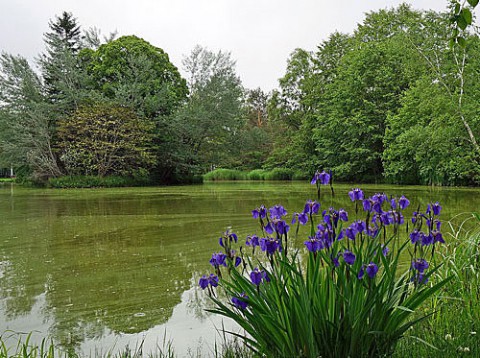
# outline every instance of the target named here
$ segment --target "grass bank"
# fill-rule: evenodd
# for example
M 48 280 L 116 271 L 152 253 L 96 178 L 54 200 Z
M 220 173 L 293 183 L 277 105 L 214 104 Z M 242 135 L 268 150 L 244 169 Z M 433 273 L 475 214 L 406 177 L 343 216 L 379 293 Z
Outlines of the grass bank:
M 257 169 L 250 171 L 243 171 L 231 169 L 224 169 L 216 169 L 203 175 L 204 181 L 236 181 L 249 180 L 253 181 L 274 180 L 284 181 L 295 180 L 305 180 L 310 179 L 311 175 L 301 172 L 285 168 L 277 168 L 270 170 Z

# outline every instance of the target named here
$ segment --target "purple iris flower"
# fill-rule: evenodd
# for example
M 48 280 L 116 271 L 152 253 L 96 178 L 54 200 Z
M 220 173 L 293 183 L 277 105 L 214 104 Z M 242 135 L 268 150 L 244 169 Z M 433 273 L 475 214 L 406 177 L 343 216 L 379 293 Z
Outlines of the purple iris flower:
M 199 285 L 203 290 L 207 288 L 209 284 L 213 287 L 217 287 L 218 285 L 218 280 L 219 282 L 218 276 L 214 275 L 215 274 L 210 274 L 209 278 L 205 275 L 202 276 L 199 281 Z
M 280 251 L 282 250 L 280 243 L 278 239 L 268 237 L 266 238 L 261 238 L 260 241 L 260 246 L 262 251 L 266 251 L 268 255 L 273 255 L 277 250 Z
M 252 211 L 252 215 L 254 219 L 261 218 L 261 219 L 265 219 L 267 214 L 267 210 L 265 206 L 263 205 L 260 206 L 260 207 L 253 210 Z
M 332 256 L 332 261 L 335 267 L 339 267 L 340 266 L 339 257 L 338 255 L 335 257 Z
M 345 235 L 348 239 L 353 240 L 355 240 L 357 232 L 355 225 L 356 224 L 353 224 L 351 225 L 345 229 Z
M 336 240 L 338 241 L 342 240 L 345 235 L 344 230 L 341 230 L 338 234 Z
M 235 267 L 237 267 L 241 264 L 242 260 L 241 258 L 237 256 L 235 259 Z
M 416 270 L 421 273 L 423 273 L 429 266 L 428 262 L 424 259 L 420 258 L 421 259 L 416 259 L 412 261 L 412 269 Z
M 373 202 L 371 199 L 365 199 L 365 201 L 364 199 L 362 203 L 363 205 L 364 211 L 370 211 L 372 210 Z
M 400 209 L 403 210 L 409 206 L 410 202 L 403 194 L 398 201 Z
M 333 233 L 329 228 L 325 228 L 321 229 L 321 227 L 319 224 L 319 229 L 315 234 L 316 239 L 319 241 L 320 245 L 320 249 L 329 248 L 332 246 L 333 242 Z
M 373 203 L 372 207 L 372 211 L 377 212 L 375 213 L 381 214 L 382 212 L 382 203 L 378 201 L 377 201 Z
M 417 272 L 411 280 L 411 282 L 413 282 L 420 285 L 428 283 L 428 279 L 424 274 L 423 272 Z
M 294 213 L 291 224 L 293 224 L 292 225 L 296 223 L 298 217 L 299 224 L 305 225 L 308 221 L 308 215 L 305 213 Z
M 199 280 L 199 285 L 203 290 L 207 288 L 209 283 L 209 280 L 206 275 L 203 275 Z
M 237 242 L 238 240 L 238 239 L 237 235 L 229 230 L 227 230 L 222 237 L 219 238 L 219 245 L 223 247 L 225 247 L 225 244 L 224 239 L 229 240 L 230 242 L 234 241 Z
M 328 185 L 330 182 L 330 178 L 331 178 L 330 174 L 324 171 L 321 172 L 321 174 L 318 170 L 314 175 L 311 181 L 311 183 L 312 185 L 317 183 L 318 182 L 323 185 Z
M 442 209 L 442 208 L 439 203 L 440 202 L 433 203 L 431 207 L 434 214 L 435 215 L 440 215 L 440 213 Z
M 225 261 L 227 256 L 223 253 L 214 253 L 213 252 L 212 257 L 209 262 L 210 262 L 211 265 L 217 268 L 218 267 L 222 265 L 225 266 L 227 266 Z
M 211 274 L 210 275 L 208 279 L 208 283 L 213 287 L 217 287 L 219 282 L 219 279 L 217 275 Z
M 370 278 L 373 279 L 376 275 L 378 271 L 378 267 L 375 263 L 371 262 L 367 265 L 366 266 L 365 271 Z
M 274 227 L 272 223 L 270 222 L 264 227 L 266 228 L 264 228 L 267 233 L 271 235 L 274 231 Z
M 232 303 L 238 308 L 242 310 L 244 310 L 247 308 L 248 304 L 247 302 L 249 298 L 245 293 L 243 293 L 238 296 L 240 297 L 233 297 L 231 300 Z
M 380 214 L 380 221 L 386 226 L 390 225 L 395 223 L 395 219 L 393 211 L 387 211 L 389 212 L 384 212 Z
M 398 207 L 397 206 L 396 198 L 392 198 L 390 201 L 390 205 L 393 210 L 394 210 Z
M 364 198 L 364 194 L 362 190 L 358 188 L 357 188 L 352 189 L 348 194 L 349 196 L 352 201 L 361 200 L 365 199 Z
M 365 209 L 365 204 L 370 209 L 365 211 L 373 211 L 380 214 L 382 213 L 382 206 L 383 202 L 387 200 L 387 198 L 386 194 L 382 194 L 378 193 L 372 196 L 372 197 L 368 199 L 370 203 L 366 204 L 364 201 L 364 211 Z
M 417 230 L 419 229 L 415 229 L 410 233 L 409 237 L 410 236 L 411 243 L 413 244 L 417 243 L 420 239 L 421 237 L 421 233 Z
M 364 275 L 364 266 L 362 266 L 357 276 L 357 277 L 359 280 L 363 279 Z
M 353 265 L 355 261 L 356 257 L 351 251 L 347 250 L 346 249 L 343 253 L 343 258 L 346 263 L 350 265 Z
M 279 233 L 277 234 L 283 235 L 287 233 L 289 231 L 290 227 L 284 220 L 274 220 L 275 228 L 275 230 Z
M 338 211 L 338 215 L 339 219 L 345 222 L 348 221 L 348 215 L 347 211 L 343 210 L 345 209 L 341 209 Z
M 387 200 L 389 199 L 385 193 L 377 193 L 372 196 L 372 200 L 381 204 Z
M 387 246 L 382 244 L 382 253 L 384 257 L 386 257 L 390 251 L 390 250 Z
M 316 201 L 308 200 L 305 205 L 303 212 L 304 214 L 308 214 L 312 215 L 313 214 L 318 214 L 320 208 L 320 204 Z
M 433 236 L 433 243 L 438 243 L 436 242 L 445 243 L 443 236 L 440 231 L 436 230 L 434 230 L 431 233 L 432 238 Z
M 359 220 L 357 221 L 356 221 L 351 225 L 355 227 L 355 228 L 358 233 L 365 232 L 366 230 L 366 223 L 364 221 L 360 220 Z
M 236 234 L 232 232 L 229 231 L 231 230 L 227 230 L 224 234 L 224 237 L 228 238 L 231 241 L 229 242 L 233 241 L 237 242 L 238 240 L 238 238 Z
M 376 226 L 371 226 L 366 230 L 366 234 L 370 237 L 372 238 L 376 238 L 379 233 L 380 229 L 379 227 L 375 225 Z
M 414 211 L 416 212 L 413 212 L 411 221 L 414 225 L 417 222 L 419 214 L 418 216 L 418 212 Z
M 259 246 L 259 239 L 257 235 L 250 235 L 252 236 L 247 236 L 246 241 L 246 245 L 254 247 Z
M 262 280 L 265 279 L 266 275 L 265 271 L 263 269 L 261 272 L 257 266 L 250 274 L 250 278 L 253 284 L 259 286 Z
M 279 205 L 275 205 L 269 209 L 270 216 L 272 219 L 275 218 L 280 218 L 287 215 L 287 212 L 283 206 Z
M 424 246 L 428 246 L 433 244 L 434 242 L 434 237 L 430 234 L 428 235 L 422 232 L 420 233 L 420 237 L 421 245 Z
M 311 237 L 310 235 L 309 239 L 304 242 L 305 245 L 307 249 L 311 252 L 316 252 L 320 250 L 321 250 L 321 244 L 319 240 L 315 237 Z
M 289 231 L 290 227 L 285 221 L 280 219 L 281 218 L 274 217 L 265 227 L 265 231 L 269 234 L 273 234 L 274 231 L 281 235 L 285 234 Z

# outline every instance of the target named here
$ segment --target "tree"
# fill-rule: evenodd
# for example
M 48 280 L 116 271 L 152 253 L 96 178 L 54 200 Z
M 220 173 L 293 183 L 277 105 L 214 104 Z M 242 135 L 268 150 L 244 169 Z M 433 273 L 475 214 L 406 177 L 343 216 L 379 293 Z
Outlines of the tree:
M 89 107 L 81 107 L 70 116 L 63 119 L 58 123 L 59 146 L 61 150 L 60 158 L 69 174 L 106 176 L 107 175 L 133 175 L 139 172 L 147 173 L 148 169 L 154 164 L 154 157 L 148 147 L 151 142 L 153 123 L 136 115 L 131 109 L 110 104 L 97 104 Z
M 258 127 L 262 127 L 267 124 L 268 116 L 268 112 L 267 108 L 269 97 L 269 95 L 265 93 L 259 88 L 252 90 L 246 90 L 246 96 L 247 114 L 250 125 Z
M 39 62 L 48 99 L 59 109 L 60 114 L 64 114 L 77 108 L 85 95 L 84 88 L 86 84 L 86 79 L 78 60 L 77 55 L 81 47 L 81 31 L 77 21 L 71 13 L 63 12 L 61 17 L 56 17 L 55 21 L 49 21 L 50 32 L 45 33 L 44 38 L 46 48 L 46 52 L 40 56 Z
M 3 167 L 13 167 L 20 173 L 27 175 L 31 174 L 36 178 L 42 178 L 60 175 L 62 171 L 57 164 L 52 141 L 54 127 L 50 116 L 53 107 L 44 100 L 42 84 L 39 78 L 29 65 L 27 60 L 21 57 L 3 53 L 0 57 L 0 162 Z
M 123 105 L 131 106 L 140 114 L 152 119 L 159 116 L 166 116 L 172 114 L 175 109 L 186 97 L 188 91 L 185 80 L 181 77 L 176 67 L 171 63 L 167 54 L 161 49 L 136 36 L 124 36 L 100 46 L 96 51 L 90 49 L 82 51 L 81 56 L 86 64 L 87 72 L 92 76 L 94 87 L 110 100 Z
M 172 123 L 182 145 L 182 156 L 187 164 L 192 170 L 202 172 L 213 166 L 221 166 L 226 164 L 239 150 L 236 143 L 239 131 L 244 126 L 243 99 L 243 90 L 240 80 L 235 72 L 235 63 L 231 58 L 230 54 L 222 52 L 214 53 L 204 48 L 197 46 L 184 61 L 185 70 L 189 75 L 190 94 L 186 105 L 179 109 L 175 115 Z

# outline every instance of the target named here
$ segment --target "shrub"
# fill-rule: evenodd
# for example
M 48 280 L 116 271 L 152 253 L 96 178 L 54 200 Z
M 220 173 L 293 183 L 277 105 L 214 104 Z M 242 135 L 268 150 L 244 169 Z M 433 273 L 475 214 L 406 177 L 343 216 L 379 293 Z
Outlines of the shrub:
M 251 171 L 247 174 L 248 181 L 249 180 L 254 180 L 256 181 L 265 180 L 265 176 L 267 172 L 266 170 L 260 169 L 256 169 Z
M 245 180 L 247 176 L 244 172 L 238 170 L 228 169 L 216 169 L 208 173 L 204 174 L 203 179 L 206 181 L 212 181 L 233 180 Z
M 293 176 L 293 172 L 291 169 L 283 168 L 277 168 L 265 173 L 265 180 L 291 180 Z
M 293 175 L 292 180 L 306 180 L 310 178 L 309 174 L 308 174 L 305 172 L 299 171 L 295 171 Z
M 207 289 L 215 305 L 211 312 L 233 319 L 245 330 L 246 336 L 240 336 L 256 354 L 274 357 L 378 357 L 391 355 L 398 341 L 410 327 L 428 316 L 422 315 L 412 320 L 412 313 L 447 283 L 447 278 L 435 284 L 426 284 L 437 270 L 428 260 L 432 260 L 436 247 L 444 242 L 438 217 L 441 210 L 440 203 L 429 204 L 425 213 L 415 212 L 412 219 L 413 229 L 408 237 L 401 237 L 404 220 L 403 211 L 409 204 L 407 197 L 389 198 L 384 194 L 378 194 L 366 199 L 361 189 L 354 189 L 348 194 L 355 205 L 355 220 L 349 222 L 349 214 L 344 210 L 331 208 L 321 212 L 318 201 L 308 200 L 302 212 L 293 214 L 292 225 L 296 224 L 297 234 L 301 225 L 308 225 L 305 242 L 306 254 L 289 246 L 290 227 L 285 220 L 287 212 L 280 204 L 268 209 L 263 205 L 253 210 L 252 215 L 260 224 L 260 234 L 248 236 L 244 245 L 251 248 L 251 255 L 234 247 L 239 244 L 237 235 L 228 229 L 219 240 L 221 252 L 214 253 L 210 261 L 216 273 L 203 276 L 198 283 L 202 289 Z M 330 174 L 317 172 L 311 184 L 330 185 Z M 231 300 L 227 302 L 216 295 L 216 287 L 220 287 Z M 358 220 L 358 211 L 363 206 L 366 220 Z M 411 258 L 406 267 L 400 259 L 409 253 Z

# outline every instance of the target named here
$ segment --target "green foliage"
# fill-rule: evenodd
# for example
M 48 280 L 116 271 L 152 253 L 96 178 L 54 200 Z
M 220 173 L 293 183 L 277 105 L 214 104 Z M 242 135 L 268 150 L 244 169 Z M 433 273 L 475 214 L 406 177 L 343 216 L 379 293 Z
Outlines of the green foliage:
M 316 167 L 331 168 L 337 180 L 361 182 L 382 181 L 386 178 L 390 182 L 415 184 L 472 185 L 478 182 L 480 150 L 476 138 L 479 128 L 477 100 L 479 89 L 475 66 L 480 56 L 478 36 L 462 34 L 469 43 L 464 49 L 446 46 L 445 40 L 449 35 L 449 14 L 413 10 L 407 4 L 395 8 L 368 13 L 351 36 L 335 33 L 313 52 L 298 49 L 293 52 L 289 60 L 286 73 L 280 81 L 280 90 L 273 93 L 269 102 L 269 121 L 275 129 L 273 148 L 262 167 L 270 169 L 280 166 L 307 173 L 313 172 Z
M 293 170 L 286 168 L 274 168 L 274 169 L 265 173 L 265 180 L 292 180 L 293 174 Z
M 387 129 L 384 139 L 385 147 L 383 158 L 386 179 L 390 182 L 412 184 L 416 183 L 429 184 L 470 185 L 478 183 L 480 167 L 471 146 L 464 132 L 464 126 L 456 118 L 456 109 L 455 104 L 439 84 L 432 86 L 429 78 L 425 77 L 419 80 L 401 99 L 401 106 L 396 115 L 390 115 L 387 120 Z
M 247 175 L 247 179 L 250 180 L 258 181 L 265 180 L 265 177 L 268 172 L 268 171 L 261 169 L 257 169 L 250 171 Z
M 308 173 L 301 171 L 296 171 L 293 173 L 292 180 L 311 180 L 312 177 L 313 176 Z
M 135 36 L 124 36 L 102 45 L 96 51 L 86 50 L 82 55 L 88 72 L 92 77 L 94 87 L 110 99 L 120 104 L 131 106 L 151 119 L 159 115 L 169 115 L 186 97 L 187 91 L 186 82 L 180 75 L 177 68 L 171 63 L 167 54 L 161 49 L 150 44 L 146 41 Z
M 203 175 L 203 180 L 206 181 L 212 181 L 233 180 L 245 180 L 247 177 L 246 173 L 238 170 L 226 169 L 216 169 Z
M 99 104 L 94 106 L 80 108 L 71 116 L 59 121 L 58 130 L 60 153 L 60 158 L 69 174 L 80 175 L 96 175 L 100 176 L 113 175 L 130 175 L 138 171 L 146 172 L 154 163 L 154 159 L 148 147 L 151 141 L 153 125 L 150 121 L 136 116 L 134 112 L 128 108 L 107 104 Z
M 2 53 L 0 60 L 0 161 L 1 167 L 13 167 L 16 172 L 22 172 L 37 178 L 60 175 L 61 171 L 57 163 L 53 148 L 54 125 L 51 118 L 53 106 L 45 102 L 41 81 L 24 58 Z
M 195 173 L 204 173 L 208 167 L 217 166 L 235 167 L 231 162 L 233 158 L 240 156 L 241 149 L 239 140 L 241 137 L 240 132 L 245 124 L 243 108 L 243 90 L 240 80 L 235 72 L 235 64 L 228 53 L 219 52 L 215 53 L 197 46 L 184 61 L 185 70 L 189 75 L 190 96 L 186 104 L 175 113 L 170 124 L 173 132 L 178 138 L 178 146 L 176 155 Z

